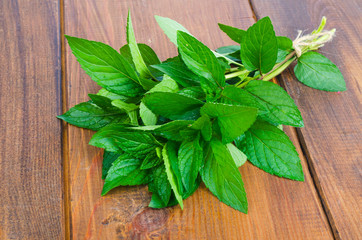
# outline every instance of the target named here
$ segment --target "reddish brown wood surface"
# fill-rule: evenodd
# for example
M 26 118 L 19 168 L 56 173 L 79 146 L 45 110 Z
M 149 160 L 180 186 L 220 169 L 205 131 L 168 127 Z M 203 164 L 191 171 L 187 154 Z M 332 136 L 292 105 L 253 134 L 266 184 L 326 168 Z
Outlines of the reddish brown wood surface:
M 252 0 L 252 4 L 256 12 L 257 17 L 270 16 L 276 28 L 277 33 L 295 38 L 297 29 L 310 31 L 316 27 L 322 16 L 328 17 L 327 28 L 337 28 L 336 36 L 331 43 L 327 43 L 320 51 L 333 61 L 341 70 L 345 78 L 348 90 L 339 94 L 319 91 L 307 87 L 296 81 L 294 74 L 290 71 L 282 75 L 282 80 L 287 90 L 300 108 L 306 127 L 298 130 L 299 136 L 308 158 L 312 173 L 326 209 L 336 238 L 349 239 L 362 239 L 362 229 L 361 225 L 362 217 L 361 211 L 362 193 L 361 183 L 362 179 L 361 169 L 362 149 L 361 103 L 362 98 L 361 91 L 361 72 L 362 52 L 361 39 L 360 35 L 362 31 L 361 8 L 360 1 L 345 1 L 341 0 L 333 1 L 324 0 L 318 1 L 312 1 Z
M 220 202 L 203 186 L 191 197 L 185 201 L 185 207 L 183 211 L 178 207 L 156 210 L 147 208 L 150 197 L 146 187 L 120 187 L 104 197 L 100 196 L 103 182 L 101 178 L 101 151 L 87 144 L 93 132 L 68 125 L 68 137 L 69 185 L 70 234 L 73 239 L 143 239 L 159 237 L 166 239 L 331 239 L 332 235 L 329 224 L 325 215 L 297 139 L 295 129 L 286 128 L 301 155 L 307 182 L 301 183 L 275 177 L 261 171 L 249 164 L 244 165 L 241 170 L 248 195 L 250 209 L 248 215 L 236 211 Z M 245 29 L 255 21 L 248 1 L 218 1 L 214 0 L 202 1 L 168 1 L 164 0 L 142 1 L 78 1 L 64 0 L 64 22 L 66 34 L 104 42 L 117 49 L 125 43 L 125 27 L 128 7 L 132 11 L 137 40 L 151 45 L 163 60 L 177 53 L 176 49 L 158 27 L 153 17 L 155 14 L 172 18 L 180 22 L 202 41 L 212 48 L 234 43 L 218 30 L 217 21 Z M 82 70 L 67 46 L 66 49 L 66 74 L 67 108 L 88 99 L 87 94 L 96 92 L 99 88 Z
M 0 239 L 62 239 L 64 234 L 62 170 L 61 159 L 62 148 L 61 141 L 61 122 L 54 117 L 61 113 L 60 70 L 60 47 L 59 6 L 58 1 L 29 0 L 15 1 L 1 0 L 0 5 L 0 136 Z

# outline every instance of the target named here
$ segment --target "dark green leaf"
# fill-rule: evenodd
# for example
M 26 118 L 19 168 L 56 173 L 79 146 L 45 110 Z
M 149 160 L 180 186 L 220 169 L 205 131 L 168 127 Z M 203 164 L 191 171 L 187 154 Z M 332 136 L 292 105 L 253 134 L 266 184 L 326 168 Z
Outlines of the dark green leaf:
M 164 117 L 174 120 L 190 120 L 194 119 L 198 117 L 200 108 L 203 104 L 203 102 L 193 98 L 188 97 L 175 93 L 157 92 L 153 92 L 155 93 L 146 94 L 142 101 L 153 113 L 158 114 Z
M 123 101 L 119 99 L 117 99 L 112 101 L 112 105 L 116 107 L 121 110 L 125 111 L 130 119 L 130 123 L 133 125 L 138 125 L 138 116 L 137 114 L 138 106 L 132 103 L 126 103 Z
M 220 128 L 222 136 L 222 142 L 225 144 L 231 142 L 240 135 L 244 132 L 253 124 L 256 119 L 257 114 L 257 110 L 256 108 L 240 106 L 215 103 L 207 103 L 201 108 L 201 113 L 209 115 L 211 117 L 217 117 L 217 122 Z
M 112 189 L 119 186 L 126 186 L 146 184 L 150 181 L 149 170 L 141 170 L 140 167 L 142 161 L 127 154 L 123 154 L 114 162 L 108 172 L 103 188 L 102 193 L 102 197 Z
M 221 88 L 225 86 L 225 78 L 224 73 L 225 69 L 222 67 L 213 53 L 209 48 L 192 36 L 184 32 L 178 32 L 177 36 L 177 40 L 180 54 L 184 62 L 188 67 L 192 71 L 196 74 L 202 77 L 200 80 L 201 87 L 203 88 L 206 94 L 211 96 L 215 96 L 221 91 L 220 87 Z
M 111 123 L 121 123 L 127 121 L 127 117 L 123 112 L 118 109 L 112 109 L 112 112 L 99 107 L 95 104 L 88 102 L 84 102 L 75 106 L 68 111 L 62 115 L 58 116 L 57 117 L 73 125 L 84 128 L 90 129 L 95 131 L 99 130 L 107 125 Z
M 212 136 L 212 124 L 208 115 L 203 115 L 192 124 L 191 128 L 193 129 L 200 130 L 201 132 L 201 134 L 205 141 L 210 141 Z
M 173 79 L 178 83 L 184 87 L 188 87 L 198 85 L 200 84 L 200 80 L 201 78 L 188 69 L 181 59 L 179 59 L 174 61 L 162 63 L 163 64 L 153 65 L 152 67 L 164 73 L 169 76 Z
M 218 24 L 220 29 L 224 32 L 234 41 L 240 44 L 241 42 L 242 37 L 245 35 L 246 31 L 241 29 L 240 29 L 230 26 L 219 23 Z
M 245 137 L 240 140 L 239 139 L 235 141 L 238 148 L 246 154 L 250 162 L 261 169 L 267 172 L 278 176 L 300 181 L 304 181 L 304 177 L 301 163 L 294 146 L 287 135 L 277 127 L 263 121 L 257 120 L 249 130 L 245 132 Z
M 183 185 L 188 192 L 193 189 L 198 174 L 203 161 L 203 150 L 200 145 L 200 137 L 198 134 L 198 137 L 192 141 L 183 141 L 178 151 L 178 160 L 181 177 Z
M 115 50 L 109 46 L 103 43 L 88 40 L 69 36 L 66 36 L 70 47 L 73 53 L 82 67 L 91 78 L 101 86 L 112 92 L 126 96 L 131 97 L 139 96 L 143 93 L 143 89 L 139 83 L 139 79 L 136 72 L 130 63 Z
M 150 203 L 149 207 L 155 208 L 159 208 L 166 207 L 170 199 L 171 193 L 171 186 L 168 180 L 165 167 L 164 165 L 160 165 L 160 166 L 154 169 L 153 172 L 153 181 L 149 183 L 148 187 L 149 191 L 153 193 L 152 195 L 152 199 Z
M 110 125 L 104 128 L 103 128 L 95 134 L 93 136 L 89 144 L 98 147 L 103 148 L 108 151 L 115 152 L 123 151 L 137 157 L 142 157 L 146 156 L 149 152 L 154 151 L 156 147 L 161 146 L 152 135 L 152 134 L 144 132 L 132 132 L 124 126 L 120 125 Z
M 248 208 L 246 195 L 243 182 L 242 183 L 241 175 L 232 158 L 228 150 L 220 141 L 216 139 L 211 139 L 210 146 L 206 152 L 204 152 L 205 160 L 205 164 L 200 172 L 202 179 L 206 186 L 219 200 L 239 211 L 247 214 Z
M 344 80 L 343 76 L 340 71 L 329 59 L 322 55 L 316 52 L 307 52 L 298 58 L 298 62 L 294 69 L 295 74 L 299 81 L 308 86 L 316 89 L 328 91 L 346 91 L 346 84 Z
M 102 170 L 102 179 L 105 179 L 107 175 L 110 168 L 115 160 L 121 156 L 121 153 L 116 153 L 112 152 L 104 151 L 103 157 Z
M 293 99 L 289 96 L 287 92 L 278 85 L 271 82 L 263 81 L 255 81 L 250 82 L 243 90 L 235 87 L 226 87 L 221 95 L 225 96 L 222 100 L 227 103 L 232 104 L 255 107 L 261 110 L 259 113 L 260 117 L 270 122 L 275 123 L 289 125 L 297 127 L 302 127 L 304 126 L 302 117 L 300 112 L 295 104 Z
M 276 62 L 277 58 L 278 48 L 277 39 L 274 31 L 273 26 L 269 17 L 264 17 L 257 22 L 248 29 L 246 33 L 242 39 L 241 48 L 241 58 L 244 65 L 250 71 L 258 69 L 262 73 L 266 73 L 270 71 L 274 66 Z
M 141 167 L 139 168 L 143 170 L 145 169 L 149 169 L 157 166 L 162 163 L 162 161 L 158 155 L 157 156 L 157 151 L 153 151 L 155 152 L 150 152 L 145 158 L 143 161 Z M 158 151 L 160 151 L 159 149 Z
M 205 93 L 200 86 L 195 86 L 191 87 L 188 87 L 184 88 L 176 93 L 189 97 L 201 100 L 205 100 L 206 96 Z
M 282 50 L 288 50 L 292 49 L 293 45 L 293 44 L 292 40 L 287 37 L 283 36 L 277 36 L 277 38 L 278 48 Z

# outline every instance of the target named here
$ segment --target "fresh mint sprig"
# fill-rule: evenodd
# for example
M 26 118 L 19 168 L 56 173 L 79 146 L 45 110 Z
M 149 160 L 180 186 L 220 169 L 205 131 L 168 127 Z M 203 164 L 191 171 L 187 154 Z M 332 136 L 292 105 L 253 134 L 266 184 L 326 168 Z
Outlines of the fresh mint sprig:
M 315 51 L 332 39 L 335 30 L 325 31 L 326 18 L 322 19 L 320 26 L 310 34 L 302 36 L 300 32 L 294 41 L 284 36 L 276 36 L 270 19 L 266 16 L 245 31 L 219 23 L 220 29 L 239 45 L 221 47 L 213 51 L 198 40 L 185 28 L 174 20 L 156 16 L 156 20 L 169 38 L 178 48 L 179 55 L 162 62 L 148 45 L 137 43 L 129 13 L 127 21 L 127 44 L 118 51 L 103 43 L 67 36 L 68 43 L 81 66 L 91 78 L 103 88 L 96 94 L 89 94 L 90 100 L 77 105 L 58 117 L 76 126 L 96 131 L 89 144 L 104 149 L 102 176 L 105 180 L 102 195 L 119 186 L 147 184 L 152 196 L 149 207 L 160 208 L 179 204 L 183 209 L 183 200 L 190 196 L 203 181 L 208 189 L 224 203 L 246 214 L 248 207 L 244 185 L 238 168 L 248 160 L 257 167 L 273 175 L 299 181 L 304 181 L 303 170 L 297 151 L 288 137 L 282 130 L 282 125 L 304 127 L 302 116 L 292 98 L 280 86 L 268 81 L 281 73 L 293 62 L 297 61 L 294 71 L 298 80 L 310 87 L 327 91 L 345 91 L 346 87 L 342 74 L 330 60 Z

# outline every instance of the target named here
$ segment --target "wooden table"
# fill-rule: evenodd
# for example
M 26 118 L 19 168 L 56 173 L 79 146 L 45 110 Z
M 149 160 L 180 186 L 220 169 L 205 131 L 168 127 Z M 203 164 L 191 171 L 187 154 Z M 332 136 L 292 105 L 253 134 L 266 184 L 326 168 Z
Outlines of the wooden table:
M 362 189 L 361 164 L 362 152 L 361 115 L 361 75 L 362 52 L 361 44 L 362 20 L 361 2 L 357 0 L 296 0 L 292 1 L 274 0 L 172 0 L 1 0 L 0 6 L 0 239 L 150 239 L 159 237 L 165 239 L 362 239 L 361 215 Z M 311 89 L 297 82 L 291 70 L 287 70 L 278 80 L 295 100 L 306 122 L 303 129 L 285 128 L 301 156 L 306 182 L 296 182 L 272 176 L 247 163 L 241 169 L 249 201 L 249 215 L 240 213 L 220 202 L 203 186 L 191 197 L 184 202 L 186 208 L 182 211 L 179 207 L 156 210 L 147 208 L 150 197 L 146 187 L 120 187 L 104 197 L 100 196 L 103 182 L 101 178 L 101 150 L 88 145 L 92 132 L 61 123 L 54 117 L 76 104 L 88 100 L 87 93 L 95 93 L 99 88 L 80 67 L 65 41 L 63 34 L 71 35 L 104 42 L 118 48 L 126 43 L 125 30 L 127 9 L 132 11 L 137 40 L 152 46 L 163 60 L 176 54 L 177 50 L 161 31 L 153 17 L 156 14 L 177 20 L 202 41 L 211 48 L 234 43 L 218 29 L 218 22 L 245 29 L 263 16 L 270 16 L 275 26 L 277 34 L 295 38 L 298 29 L 311 30 L 316 27 L 323 15 L 328 17 L 328 28 L 337 28 L 337 36 L 320 51 L 338 65 L 346 79 L 348 91 L 341 93 L 329 93 Z

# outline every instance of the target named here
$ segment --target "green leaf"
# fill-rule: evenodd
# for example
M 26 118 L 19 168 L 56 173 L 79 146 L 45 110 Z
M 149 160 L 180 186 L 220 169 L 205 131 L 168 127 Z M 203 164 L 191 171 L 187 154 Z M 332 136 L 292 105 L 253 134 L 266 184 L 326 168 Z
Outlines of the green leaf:
M 283 61 L 289 53 L 288 51 L 284 50 L 278 49 L 278 54 L 276 63 L 279 63 Z
M 273 26 L 269 17 L 264 17 L 257 22 L 248 29 L 246 33 L 242 39 L 241 48 L 241 56 L 242 62 L 247 69 L 251 71 L 258 69 L 262 73 L 266 73 L 270 71 L 274 66 L 277 60 L 278 46 L 277 39 L 274 31 Z
M 188 97 L 175 93 L 157 92 L 153 92 L 155 93 L 146 94 L 142 101 L 150 110 L 154 113 L 173 120 L 191 120 L 197 118 L 199 115 L 200 108 L 203 104 L 203 102 L 193 98 Z
M 119 186 L 128 186 L 146 184 L 150 181 L 148 170 L 141 170 L 140 167 L 142 161 L 127 154 L 123 154 L 114 162 L 108 172 L 103 188 L 102 193 L 102 197 L 112 189 Z
M 240 105 L 254 107 L 260 109 L 259 114 L 261 118 L 273 123 L 295 126 L 296 127 L 302 127 L 304 126 L 301 114 L 294 102 L 294 101 L 283 88 L 274 83 L 265 81 L 256 81 L 251 81 L 251 82 L 242 89 L 234 87 L 226 87 L 222 94 L 224 96 L 223 101 L 230 104 Z
M 197 75 L 190 71 L 181 59 L 178 59 L 178 60 L 167 62 L 157 65 L 153 65 L 152 67 L 164 73 L 169 76 L 182 86 L 184 87 L 188 87 L 198 85 L 200 84 L 200 80 L 201 78 Z
M 164 17 L 159 16 L 155 16 L 156 21 L 173 44 L 174 43 L 177 47 L 177 31 L 180 31 L 185 32 L 190 34 L 189 31 L 180 24 L 177 22 L 171 19 Z
M 193 98 L 200 100 L 205 100 L 206 96 L 204 91 L 203 90 L 200 86 L 194 86 L 192 87 L 188 87 L 184 88 L 176 93 L 178 93 L 178 94 Z
M 153 176 L 153 181 L 149 183 L 148 187 L 149 191 L 153 193 L 151 202 L 150 203 L 149 207 L 156 208 L 160 208 L 165 207 L 167 206 L 171 196 L 171 186 L 168 180 L 168 178 L 166 172 L 165 166 L 163 164 L 158 167 L 154 169 L 152 174 Z
M 229 152 L 231 155 L 237 167 L 239 167 L 243 165 L 247 160 L 247 156 L 241 151 L 233 144 L 231 143 L 226 144 L 227 149 L 228 147 Z
M 120 99 L 124 101 L 128 100 L 129 98 L 125 96 L 117 94 L 110 92 L 104 88 L 103 88 L 98 91 L 97 95 L 105 97 L 111 100 Z
M 173 79 L 166 75 L 165 75 L 162 81 L 148 91 L 148 93 L 155 92 L 176 92 L 180 89 L 179 88 L 177 84 Z M 155 125 L 157 122 L 158 116 L 145 106 L 143 102 L 141 102 L 140 105 L 140 116 L 142 120 L 145 125 Z
M 139 48 L 136 41 L 134 32 L 132 24 L 131 15 L 130 11 L 128 12 L 127 25 L 127 40 L 131 55 L 132 55 L 133 62 L 137 71 L 140 73 L 140 84 L 145 88 L 143 89 L 148 90 L 152 88 L 157 83 L 149 79 L 147 79 L 153 77 L 151 73 L 147 67 L 144 61 Z
M 118 109 L 112 105 L 112 100 L 106 97 L 95 94 L 88 94 L 88 95 L 92 101 L 92 103 L 96 104 L 99 107 L 107 111 L 114 112 L 120 112 L 119 109 Z
M 231 142 L 240 135 L 244 132 L 253 124 L 256 119 L 257 114 L 257 110 L 256 108 L 240 106 L 215 103 L 206 103 L 201 110 L 201 114 L 206 114 L 212 117 L 217 117 L 217 122 L 220 128 L 222 136 L 222 142 L 225 144 Z
M 208 115 L 203 115 L 195 121 L 192 125 L 191 128 L 193 129 L 200 130 L 201 132 L 201 134 L 205 141 L 210 141 L 212 136 L 212 124 Z
M 116 109 L 112 109 L 112 112 L 99 107 L 97 105 L 90 102 L 84 102 L 75 106 L 68 111 L 62 115 L 57 116 L 58 118 L 63 120 L 73 125 L 84 128 L 90 129 L 95 131 L 99 130 L 104 127 L 111 123 L 119 123 L 126 122 L 127 118 L 122 111 Z
M 283 36 L 277 36 L 277 40 L 278 48 L 282 50 L 288 50 L 292 49 L 293 45 L 293 44 L 292 40 L 287 37 Z
M 107 175 L 110 168 L 115 160 L 121 156 L 121 153 L 116 153 L 105 151 L 104 152 L 103 156 L 102 171 L 102 179 L 105 179 Z
M 109 46 L 103 43 L 88 40 L 69 36 L 66 36 L 70 47 L 73 53 L 76 57 L 81 66 L 91 78 L 93 80 L 106 89 L 111 92 L 130 97 L 134 97 L 143 94 L 143 90 L 139 83 L 139 79 L 136 72 L 130 63 L 115 50 Z
M 171 158 L 170 155 L 170 150 L 168 147 L 168 143 L 166 143 L 162 151 L 162 155 L 163 157 L 166 170 L 166 173 L 171 186 L 171 188 L 173 191 L 177 200 L 181 207 L 182 210 L 183 208 L 183 204 L 182 197 L 180 189 L 181 186 L 178 183 L 177 177 L 176 177 L 175 173 L 172 168 L 172 162 L 170 161 L 177 161 L 177 158 Z
M 336 91 L 346 91 L 346 84 L 344 80 L 343 76 L 340 71 L 329 59 L 322 55 L 316 52 L 308 52 L 299 57 L 298 60 L 296 67 L 295 65 L 294 71 L 296 76 L 299 81 L 308 86 L 316 89 L 335 92 Z
M 200 145 L 200 137 L 198 134 L 198 137 L 192 141 L 183 141 L 179 149 L 178 154 L 178 159 L 180 172 L 183 185 L 187 191 L 191 191 L 193 188 L 200 169 L 203 161 L 203 150 Z
M 132 103 L 126 103 L 119 99 L 117 99 L 112 101 L 112 105 L 120 109 L 125 111 L 130 119 L 131 124 L 134 125 L 138 125 L 138 117 L 136 109 L 137 110 L 138 110 L 138 106 Z
M 237 147 L 246 154 L 250 162 L 261 169 L 267 172 L 278 176 L 300 181 L 304 181 L 303 169 L 295 147 L 286 134 L 275 126 L 266 122 L 258 120 L 254 124 L 249 130 L 245 132 L 245 137 L 240 140 L 239 139 L 235 141 Z
M 157 166 L 162 163 L 162 161 L 157 155 L 156 151 L 152 152 L 150 152 L 145 158 L 143 161 L 141 167 L 139 168 L 143 170 L 145 169 L 149 169 Z
M 108 151 L 115 152 L 125 151 L 125 152 L 137 157 L 142 157 L 146 156 L 149 152 L 154 151 L 156 147 L 160 146 L 156 139 L 150 133 L 144 132 L 132 132 L 124 126 L 120 125 L 110 125 L 95 133 L 89 143 L 90 145 L 98 147 L 103 148 Z
M 217 59 L 211 50 L 195 38 L 187 33 L 178 31 L 177 36 L 177 40 L 180 54 L 184 62 L 188 67 L 192 71 L 196 74 L 202 77 L 200 81 L 201 86 L 207 95 L 216 96 L 221 90 L 221 88 L 225 86 L 225 78 L 224 73 L 225 69 L 221 66 Z
M 200 173 L 203 181 L 208 189 L 221 201 L 237 210 L 247 214 L 248 208 L 246 195 L 243 182 L 242 183 L 241 175 L 232 158 L 228 150 L 220 141 L 216 139 L 211 139 L 210 146 L 204 154 L 205 158 L 205 165 L 201 169 Z
M 241 42 L 242 37 L 245 35 L 246 31 L 241 29 L 240 29 L 230 26 L 219 23 L 218 24 L 220 29 L 225 33 L 234 41 L 240 44 Z
M 217 52 L 224 55 L 228 55 L 233 54 L 239 52 L 240 55 L 240 45 L 230 45 L 228 46 L 224 46 L 216 49 L 216 53 Z

